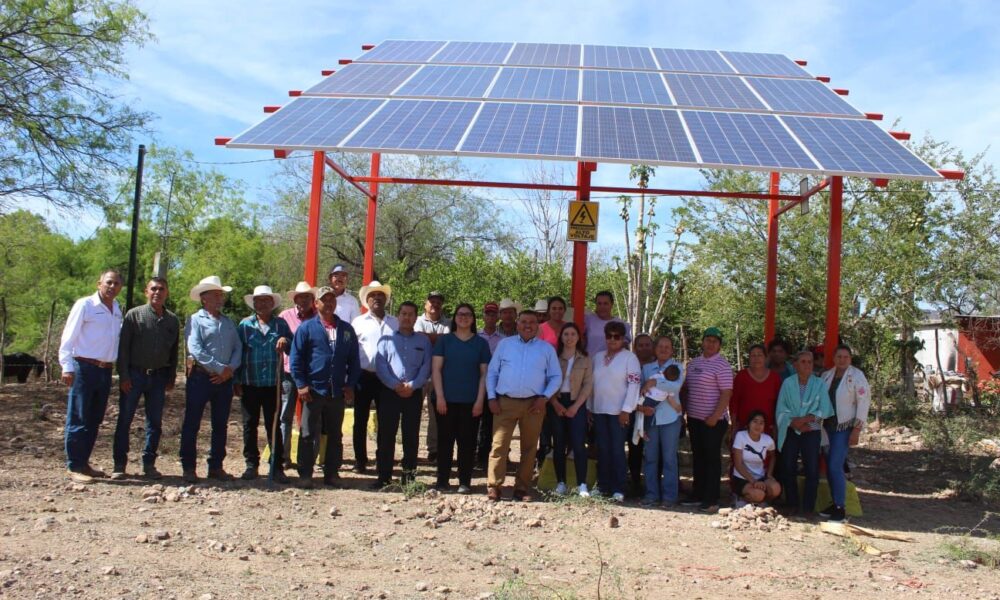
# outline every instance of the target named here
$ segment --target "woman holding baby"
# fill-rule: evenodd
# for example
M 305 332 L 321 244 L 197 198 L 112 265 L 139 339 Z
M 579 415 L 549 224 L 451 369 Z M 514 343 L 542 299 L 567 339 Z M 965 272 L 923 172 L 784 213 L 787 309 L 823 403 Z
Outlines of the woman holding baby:
M 665 508 L 675 506 L 678 500 L 678 470 L 677 451 L 682 422 L 681 418 L 682 410 L 679 394 L 684 378 L 684 367 L 673 358 L 673 340 L 665 335 L 655 342 L 655 360 L 642 367 L 641 403 L 636 409 L 643 414 L 637 422 L 637 431 L 645 440 L 643 472 L 645 476 L 646 493 L 642 503 L 646 506 L 660 505 Z

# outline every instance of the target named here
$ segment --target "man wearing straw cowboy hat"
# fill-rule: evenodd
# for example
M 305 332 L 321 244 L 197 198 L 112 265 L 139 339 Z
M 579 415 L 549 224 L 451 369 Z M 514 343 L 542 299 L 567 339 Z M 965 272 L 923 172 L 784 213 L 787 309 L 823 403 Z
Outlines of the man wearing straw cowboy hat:
M 284 367 L 282 383 L 281 431 L 282 439 L 284 446 L 282 455 L 284 459 L 284 465 L 276 465 L 291 468 L 291 432 L 296 410 L 297 391 L 291 376 L 289 353 L 283 355 Z M 294 289 L 287 292 L 286 297 L 292 306 L 279 314 L 289 327 L 291 334 L 294 335 L 301 323 L 315 317 L 316 313 L 315 296 L 316 289 L 305 281 L 299 281 Z
M 341 264 L 336 264 L 328 271 L 328 286 L 335 292 L 337 304 L 336 313 L 338 317 L 348 323 L 350 323 L 361 314 L 361 309 L 357 299 L 347 291 L 348 276 L 348 272 L 345 266 Z
M 443 313 L 444 294 L 437 291 L 431 291 L 426 298 L 424 306 L 424 313 L 419 316 L 415 323 L 415 331 L 426 335 L 433 347 L 440 335 L 445 335 L 451 332 L 451 322 Z M 425 396 L 427 400 L 428 420 L 426 439 L 427 461 L 435 461 L 437 457 L 437 443 L 438 439 L 437 426 L 436 400 L 434 386 L 429 383 L 425 386 Z
M 233 378 L 242 361 L 242 347 L 235 323 L 220 312 L 232 287 L 222 286 L 219 276 L 208 276 L 190 290 L 190 299 L 201 304 L 201 308 L 189 318 L 186 331 L 187 351 L 193 362 L 186 384 L 186 403 L 181 435 L 180 455 L 184 480 L 190 483 L 196 482 L 197 438 L 206 404 L 211 404 L 211 441 L 208 459 L 208 478 L 226 481 L 229 477 L 222 467 L 226 453 L 227 431 L 233 393 Z
M 354 319 L 351 323 L 358 337 L 361 370 L 358 390 L 355 395 L 353 431 L 353 444 L 355 456 L 354 472 L 363 474 L 367 472 L 368 457 L 367 450 L 367 431 L 371 407 L 380 395 L 382 386 L 376 374 L 376 356 L 379 340 L 391 335 L 399 329 L 396 317 L 386 314 L 385 310 L 391 296 L 391 287 L 374 280 L 360 289 L 359 298 L 362 305 L 367 307 L 368 311 Z
M 245 303 L 254 310 L 254 314 L 242 319 L 237 328 L 243 348 L 241 364 L 237 372 L 236 394 L 240 396 L 243 420 L 243 454 L 247 467 L 240 478 L 253 481 L 258 475 L 260 456 L 257 442 L 261 408 L 263 408 L 266 434 L 273 455 L 272 460 L 275 467 L 271 472 L 274 482 L 285 483 L 289 482 L 282 470 L 282 442 L 274 426 L 277 418 L 280 378 L 280 370 L 284 355 L 290 347 L 292 334 L 288 325 L 280 316 L 273 316 L 273 311 L 281 305 L 281 295 L 272 292 L 270 286 L 260 285 L 255 287 L 253 293 L 244 296 Z

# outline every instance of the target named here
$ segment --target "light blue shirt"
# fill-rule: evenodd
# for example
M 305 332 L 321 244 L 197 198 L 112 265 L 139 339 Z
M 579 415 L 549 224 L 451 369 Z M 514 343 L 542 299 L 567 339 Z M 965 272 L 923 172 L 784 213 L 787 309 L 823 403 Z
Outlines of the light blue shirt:
M 377 344 L 377 352 L 374 358 L 375 371 L 380 381 L 391 389 L 401 383 L 410 383 L 413 389 L 418 390 L 424 386 L 428 379 L 431 367 L 432 349 L 429 339 L 426 335 L 414 333 L 407 335 L 397 331 L 390 336 L 383 337 Z
M 669 359 L 661 365 L 655 360 L 642 366 L 642 380 L 643 384 L 658 373 L 663 373 L 670 365 L 676 365 L 681 372 L 677 381 L 672 382 L 664 379 L 657 382 L 657 388 L 665 392 L 675 392 L 675 401 L 680 402 L 678 393 L 684 381 L 684 366 L 674 359 Z M 653 417 L 655 425 L 669 425 L 678 419 L 680 415 L 665 401 L 657 403 Z
M 552 397 L 559 389 L 562 379 L 560 363 L 552 345 L 536 337 L 525 342 L 519 334 L 501 340 L 489 364 L 487 372 L 487 397 L 492 400 L 502 395 L 518 398 L 525 398 L 536 396 Z
M 234 322 L 223 314 L 217 319 L 201 308 L 189 318 L 187 326 L 187 353 L 200 365 L 212 373 L 221 373 L 227 365 L 235 372 L 242 363 L 242 345 Z

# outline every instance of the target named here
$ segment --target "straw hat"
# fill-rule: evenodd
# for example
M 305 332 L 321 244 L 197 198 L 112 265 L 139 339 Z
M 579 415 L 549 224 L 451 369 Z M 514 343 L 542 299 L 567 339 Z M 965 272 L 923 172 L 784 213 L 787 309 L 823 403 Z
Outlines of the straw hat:
M 200 297 L 202 293 L 210 291 L 221 291 L 228 293 L 232 291 L 232 286 L 221 286 L 221 280 L 216 274 L 202 279 L 202 280 L 190 290 L 190 298 L 196 302 L 200 302 Z
M 536 312 L 544 313 L 548 312 L 548 301 L 544 299 L 538 299 L 533 309 Z
M 499 310 L 502 311 L 506 309 L 511 308 L 515 309 L 515 311 L 520 312 L 521 308 L 521 305 L 508 298 L 505 298 L 500 301 L 499 306 Z
M 359 299 L 362 305 L 363 306 L 367 306 L 367 299 L 368 295 L 374 292 L 381 292 L 385 294 L 387 304 L 391 296 L 391 286 L 382 284 L 377 280 L 372 280 L 367 286 L 363 286 L 359 292 Z
M 286 295 L 290 303 L 294 304 L 297 296 L 301 294 L 308 294 L 316 296 L 316 289 L 307 282 L 305 281 L 299 281 L 294 289 L 287 292 Z
M 255 286 L 253 293 L 244 296 L 245 303 L 252 309 L 254 308 L 253 299 L 259 296 L 270 296 L 274 302 L 273 309 L 276 309 L 280 307 L 282 302 L 282 295 L 273 292 L 270 286 L 264 285 Z

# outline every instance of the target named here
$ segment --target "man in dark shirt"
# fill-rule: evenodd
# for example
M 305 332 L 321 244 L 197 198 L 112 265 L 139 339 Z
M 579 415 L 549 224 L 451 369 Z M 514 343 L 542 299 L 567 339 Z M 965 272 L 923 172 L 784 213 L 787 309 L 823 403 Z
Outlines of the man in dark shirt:
M 154 277 L 146 284 L 145 293 L 148 303 L 128 311 L 124 317 L 119 344 L 117 365 L 120 385 L 119 412 L 114 436 L 113 451 L 114 466 L 111 479 L 125 479 L 129 445 L 129 434 L 140 396 L 144 397 L 146 419 L 145 428 L 145 444 L 142 456 L 144 477 L 160 480 L 161 475 L 154 466 L 162 430 L 162 416 L 166 393 L 174 388 L 178 358 L 179 322 L 175 314 L 166 309 L 164 305 L 169 293 L 167 281 L 160 277 Z

